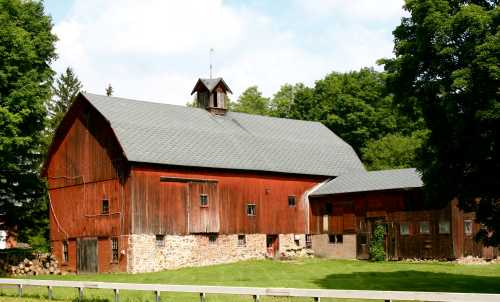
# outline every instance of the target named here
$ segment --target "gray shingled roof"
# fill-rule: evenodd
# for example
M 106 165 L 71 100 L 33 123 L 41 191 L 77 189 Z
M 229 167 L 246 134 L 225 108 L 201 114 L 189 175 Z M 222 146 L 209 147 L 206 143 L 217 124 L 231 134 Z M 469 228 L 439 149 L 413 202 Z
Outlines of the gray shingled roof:
M 362 163 L 351 147 L 321 123 L 269 117 L 232 112 L 222 116 L 212 114 L 204 109 L 148 102 L 84 93 L 83 95 L 110 123 L 129 161 L 138 162 L 200 167 L 263 171 L 330 176 L 335 176 L 358 170 L 365 171 Z
M 321 186 L 310 195 L 313 196 L 359 192 L 401 189 L 418 188 L 424 186 L 419 173 L 413 168 L 403 169 L 385 170 L 365 172 L 357 172 L 345 174 L 338 177 Z

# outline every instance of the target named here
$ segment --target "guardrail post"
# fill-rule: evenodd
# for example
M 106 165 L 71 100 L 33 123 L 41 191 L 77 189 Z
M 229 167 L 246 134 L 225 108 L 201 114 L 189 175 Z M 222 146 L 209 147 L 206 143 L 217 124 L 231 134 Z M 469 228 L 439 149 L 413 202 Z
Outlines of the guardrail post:
M 316 302 L 320 302 L 320 297 L 314 297 L 314 301 Z
M 159 302 L 160 302 L 160 291 L 156 290 L 155 293 L 156 300 L 154 301 Z
M 20 284 L 18 286 L 18 296 L 21 297 L 22 297 L 23 293 L 23 286 L 24 285 Z
M 389 299 L 385 299 L 384 302 L 391 302 L 393 301 Z
M 79 302 L 83 301 L 84 289 L 81 287 L 78 288 L 79 296 L 78 301 L 81 301 Z
M 253 298 L 254 302 L 260 302 L 260 296 L 258 295 L 253 295 Z
M 115 302 L 119 302 L 119 289 L 115 289 L 113 290 L 114 292 L 114 300 Z
M 206 294 L 204 293 L 200 293 L 200 302 L 206 302 Z
M 48 286 L 48 300 L 52 300 L 52 286 Z

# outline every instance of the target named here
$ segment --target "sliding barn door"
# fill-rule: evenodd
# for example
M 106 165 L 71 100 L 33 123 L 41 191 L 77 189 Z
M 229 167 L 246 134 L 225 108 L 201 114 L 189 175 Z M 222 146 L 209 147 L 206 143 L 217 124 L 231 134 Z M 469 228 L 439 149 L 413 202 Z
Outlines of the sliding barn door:
M 216 182 L 190 182 L 189 185 L 188 212 L 188 219 L 189 233 L 216 233 L 220 230 L 219 207 L 219 200 L 218 187 Z

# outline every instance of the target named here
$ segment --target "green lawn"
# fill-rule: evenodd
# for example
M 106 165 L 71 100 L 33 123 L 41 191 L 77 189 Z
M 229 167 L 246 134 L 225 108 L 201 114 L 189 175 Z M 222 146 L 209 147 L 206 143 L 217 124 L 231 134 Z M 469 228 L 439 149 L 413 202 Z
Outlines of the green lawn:
M 410 263 L 390 262 L 376 263 L 361 261 L 349 261 L 314 259 L 293 261 L 274 261 L 268 260 L 239 262 L 239 263 L 196 268 L 189 268 L 153 273 L 137 274 L 133 275 L 120 273 L 116 274 L 49 276 L 41 276 L 35 277 L 41 279 L 82 280 L 117 282 L 215 285 L 261 287 L 282 287 L 340 289 L 389 290 L 500 293 L 500 265 L 462 265 L 446 263 Z M 121 301 L 153 301 L 153 293 L 135 292 L 122 292 Z M 172 294 L 162 293 L 162 301 L 198 301 L 197 295 L 189 294 Z M 85 295 L 98 301 L 112 301 L 112 292 L 103 290 L 88 290 Z M 70 301 L 76 297 L 76 290 L 55 288 L 55 299 Z M 209 296 L 207 301 L 251 301 L 250 297 L 222 296 Z M 0 301 L 17 302 L 21 300 L 12 297 L 16 292 L 12 289 L 0 289 Z M 45 297 L 47 289 L 35 288 L 28 288 L 24 290 L 28 297 Z M 293 301 L 288 298 L 267 298 L 262 301 Z M 41 301 L 37 299 L 32 301 L 23 299 L 30 302 Z

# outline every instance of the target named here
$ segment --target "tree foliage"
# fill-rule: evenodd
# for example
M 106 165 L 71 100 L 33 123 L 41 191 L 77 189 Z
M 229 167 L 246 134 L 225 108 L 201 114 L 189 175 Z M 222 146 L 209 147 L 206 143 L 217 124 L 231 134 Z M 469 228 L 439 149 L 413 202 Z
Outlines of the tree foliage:
M 390 133 L 378 140 L 372 140 L 367 142 L 365 147 L 361 148 L 362 155 L 365 165 L 368 170 L 379 170 L 399 168 L 410 168 L 415 166 L 417 153 L 426 137 L 428 131 L 420 130 L 421 131 L 416 131 L 410 135 L 404 135 L 397 133 Z
M 106 95 L 108 96 L 112 96 L 114 92 L 114 90 L 111 84 L 108 84 L 108 85 L 105 90 Z
M 56 80 L 56 82 L 53 88 L 54 99 L 50 102 L 48 107 L 50 116 L 49 122 L 49 126 L 52 132 L 55 130 L 61 121 L 67 111 L 82 88 L 82 84 L 81 83 L 73 71 L 71 67 L 67 67 L 66 71 L 59 76 Z
M 418 157 L 418 168 L 422 171 L 428 197 L 432 202 L 444 204 L 458 196 L 460 208 L 476 211 L 476 219 L 486 227 L 478 236 L 487 244 L 496 245 L 500 244 L 500 154 L 499 150 L 500 138 L 500 10 L 498 1 L 478 0 L 407 0 L 405 7 L 409 14 L 394 31 L 395 43 L 395 59 L 383 61 L 389 74 L 388 83 L 402 109 L 409 115 L 415 107 L 422 112 L 426 125 L 431 131 Z
M 230 102 L 231 108 L 234 111 L 248 113 L 252 114 L 267 115 L 269 114 L 269 99 L 262 96 L 262 93 L 259 91 L 257 86 L 251 86 L 245 90 L 234 104 Z
M 43 155 L 44 145 L 43 132 L 45 128 L 46 113 L 46 101 L 50 98 L 53 73 L 49 65 L 56 57 L 54 44 L 57 38 L 51 33 L 52 26 L 51 19 L 44 14 L 43 5 L 38 1 L 0 0 L 0 208 L 7 213 L 7 222 L 10 226 L 21 225 L 19 240 L 24 240 L 33 235 L 22 233 L 33 227 L 32 233 L 37 233 L 34 219 L 26 219 L 35 215 L 42 215 L 46 223 L 47 216 L 46 207 L 43 200 L 45 186 L 40 180 L 38 172 Z

